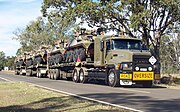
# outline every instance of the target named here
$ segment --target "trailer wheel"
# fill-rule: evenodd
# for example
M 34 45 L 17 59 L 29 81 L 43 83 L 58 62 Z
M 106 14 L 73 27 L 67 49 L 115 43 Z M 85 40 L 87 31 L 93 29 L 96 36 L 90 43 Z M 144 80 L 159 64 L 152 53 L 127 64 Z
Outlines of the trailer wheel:
M 48 73 L 49 75 L 48 76 L 50 80 L 51 78 L 52 70 L 50 68 Z
M 54 69 L 54 79 L 57 80 L 59 79 L 59 70 L 58 69 Z
M 85 71 L 81 68 L 79 72 L 79 77 L 80 83 L 85 83 L 86 82 L 86 78 L 84 72 Z
M 79 81 L 79 75 L 77 69 L 74 69 L 73 74 L 73 81 L 76 83 L 80 82 Z
M 29 70 L 27 68 L 26 72 L 26 76 L 29 76 Z
M 116 73 L 114 69 L 111 69 L 108 74 L 108 82 L 109 86 L 114 87 L 119 86 L 119 78 L 118 78 Z
M 42 78 L 42 75 L 39 69 L 39 78 Z
M 51 79 L 55 80 L 54 79 L 55 69 L 52 69 L 51 72 Z
M 37 69 L 37 76 L 38 78 L 42 78 L 42 73 L 41 75 L 40 69 Z
M 28 68 L 26 71 L 26 76 L 30 76 L 30 70 Z
M 32 76 L 32 70 L 30 68 L 30 70 L 29 73 L 30 71 L 29 76 Z
M 37 69 L 36 75 L 39 79 L 39 69 Z
M 59 79 L 62 80 L 63 78 L 62 74 L 60 69 L 58 69 L 59 75 Z

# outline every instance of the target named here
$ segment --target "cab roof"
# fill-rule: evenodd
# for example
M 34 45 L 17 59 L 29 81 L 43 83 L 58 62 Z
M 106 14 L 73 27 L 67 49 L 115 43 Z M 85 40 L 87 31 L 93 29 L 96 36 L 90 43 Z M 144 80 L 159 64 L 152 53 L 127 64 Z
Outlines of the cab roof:
M 121 39 L 132 40 L 142 40 L 138 38 L 133 38 L 126 36 L 105 36 L 101 39 L 104 40 L 108 40 L 112 39 L 110 40 L 114 39 L 113 40 L 117 39 Z

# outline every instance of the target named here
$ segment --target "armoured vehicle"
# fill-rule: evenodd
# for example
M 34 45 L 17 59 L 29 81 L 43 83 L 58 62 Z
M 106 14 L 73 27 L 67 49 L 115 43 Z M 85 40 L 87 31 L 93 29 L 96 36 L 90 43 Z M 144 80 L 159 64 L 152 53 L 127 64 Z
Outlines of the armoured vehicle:
M 33 55 L 33 60 L 34 58 L 33 63 L 33 70 L 32 68 L 33 71 L 31 72 L 35 73 L 38 78 L 45 77 L 47 76 L 47 50 L 49 47 L 50 46 L 42 45 L 39 50 L 36 51 Z
M 14 64 L 15 62 L 15 74 L 18 75 L 25 75 L 26 73 L 26 53 L 24 53 L 18 56 L 17 55 L 17 59 L 16 57 Z
M 26 74 L 27 76 L 31 76 L 34 75 L 34 71 L 36 71 L 35 65 L 34 67 L 33 64 L 34 61 L 33 52 L 28 52 L 26 56 Z
M 48 57 L 49 78 L 54 79 L 58 79 L 65 78 L 69 80 L 73 79 L 72 78 L 72 72 L 74 71 L 75 65 L 76 62 L 78 58 L 83 61 L 86 61 L 86 57 L 89 58 L 93 58 L 93 48 L 92 50 L 90 44 L 94 42 L 93 41 L 92 34 L 95 33 L 91 31 L 85 32 L 85 29 L 82 29 L 81 32 L 76 33 L 75 38 L 71 40 L 66 42 L 62 40 L 57 42 L 53 49 L 48 53 L 49 55 L 48 54 L 49 59 Z

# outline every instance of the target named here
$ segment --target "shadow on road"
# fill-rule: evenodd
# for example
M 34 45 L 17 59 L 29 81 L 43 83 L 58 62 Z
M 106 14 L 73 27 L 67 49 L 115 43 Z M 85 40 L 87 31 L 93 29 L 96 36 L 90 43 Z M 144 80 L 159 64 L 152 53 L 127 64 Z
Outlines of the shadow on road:
M 133 93 L 98 93 L 96 94 L 79 94 L 82 96 L 93 98 L 97 98 L 99 100 L 113 103 L 114 104 L 118 104 L 122 106 L 126 106 L 140 110 L 142 110 L 146 112 L 179 112 L 180 110 L 180 99 L 164 100 L 155 100 L 148 96 L 142 96 L 144 95 L 138 96 Z
M 85 83 L 88 84 L 92 84 L 97 85 L 108 86 L 104 83 L 106 82 L 102 80 L 91 80 L 88 82 Z M 139 86 L 137 83 L 136 85 L 128 86 L 121 86 L 119 87 L 130 88 L 146 88 L 148 87 L 143 87 L 143 86 L 139 84 Z M 165 87 L 157 85 L 152 85 L 154 86 L 150 87 L 151 89 L 156 88 L 156 89 L 159 88 L 168 88 L 166 87 Z M 118 88 L 118 87 L 117 86 L 117 88 Z

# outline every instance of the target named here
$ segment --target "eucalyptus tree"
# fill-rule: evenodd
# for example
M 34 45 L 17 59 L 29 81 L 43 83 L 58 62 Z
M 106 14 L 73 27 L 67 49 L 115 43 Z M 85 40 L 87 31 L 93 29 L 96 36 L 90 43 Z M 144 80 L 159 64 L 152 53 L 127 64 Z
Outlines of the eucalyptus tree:
M 17 52 L 26 51 L 30 51 L 38 49 L 42 44 L 49 45 L 51 45 L 53 43 L 54 39 L 53 32 L 52 34 L 50 26 L 47 22 L 46 23 L 44 19 L 40 17 L 41 18 L 39 18 L 35 21 L 30 22 L 30 24 L 29 24 L 24 28 L 26 29 L 19 29 L 15 32 L 14 33 L 16 37 L 14 38 L 17 39 L 19 41 L 22 46 L 22 48 Z
M 69 20 L 75 20 L 80 17 L 83 22 L 85 21 L 91 26 L 104 27 L 107 29 L 112 29 L 118 31 L 123 31 L 120 29 L 124 29 L 123 32 L 130 36 L 135 38 L 142 37 L 143 41 L 148 47 L 152 48 L 152 52 L 156 57 L 159 61 L 159 54 L 160 44 L 162 36 L 168 33 L 172 29 L 178 28 L 175 25 L 180 23 L 180 0 L 97 0 L 43 0 L 42 12 L 44 16 L 52 16 L 49 12 L 51 10 L 56 10 L 56 13 L 62 17 Z

